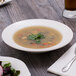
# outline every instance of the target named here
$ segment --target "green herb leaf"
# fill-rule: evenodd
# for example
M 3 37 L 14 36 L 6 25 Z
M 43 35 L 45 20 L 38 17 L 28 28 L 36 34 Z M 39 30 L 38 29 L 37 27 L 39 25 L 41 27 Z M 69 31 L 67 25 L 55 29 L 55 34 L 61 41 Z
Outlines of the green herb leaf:
M 11 70 L 13 74 L 17 72 L 16 71 L 14 68 L 11 68 Z
M 14 76 L 19 76 L 20 72 L 18 69 L 17 71 L 13 68 L 11 68 L 11 72 L 12 72 Z
M 19 69 L 18 71 L 17 69 L 16 74 L 18 76 L 20 73 Z
M 37 39 L 34 41 L 38 44 L 41 42 L 39 41 L 41 40 Z
M 43 34 L 39 33 L 37 34 L 37 38 L 43 39 L 44 38 L 45 38 Z
M 3 68 L 4 66 L 4 68 L 11 67 L 11 63 L 6 63 L 8 64 L 4 64 Z
M 35 40 L 36 38 L 37 37 L 33 34 L 31 35 L 29 35 L 28 38 L 30 40 Z
M 28 38 L 30 40 L 36 41 L 34 42 L 38 44 L 39 42 L 40 44 L 40 40 L 44 38 L 45 38 L 43 34 L 40 33 L 36 34 L 35 35 L 33 34 L 29 35 Z

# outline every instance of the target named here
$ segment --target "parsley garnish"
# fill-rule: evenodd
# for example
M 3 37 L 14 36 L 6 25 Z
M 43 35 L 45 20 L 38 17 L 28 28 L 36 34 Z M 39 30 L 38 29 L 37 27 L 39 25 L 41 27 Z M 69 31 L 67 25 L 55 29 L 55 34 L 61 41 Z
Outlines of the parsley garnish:
M 37 42 L 37 44 L 41 42 L 42 41 L 40 40 L 45 38 L 43 34 L 39 33 L 37 34 L 32 34 L 28 36 L 28 39 L 31 40 L 35 41 L 36 44 Z

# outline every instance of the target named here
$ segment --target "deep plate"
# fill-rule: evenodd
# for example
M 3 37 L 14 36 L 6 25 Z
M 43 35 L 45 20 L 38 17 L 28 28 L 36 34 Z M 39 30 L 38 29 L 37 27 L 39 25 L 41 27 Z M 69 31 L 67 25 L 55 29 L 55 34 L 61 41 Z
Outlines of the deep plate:
M 7 61 L 11 62 L 13 68 L 17 69 L 15 70 L 20 70 L 20 75 L 18 76 L 31 76 L 31 75 L 27 67 L 24 63 L 25 62 L 23 62 L 20 60 L 15 58 L 9 57 L 0 56 L 0 61 Z
M 56 21 L 44 19 L 32 19 L 28 20 L 25 20 L 14 23 L 5 28 L 3 32 L 2 33 L 2 38 L 5 43 L 10 46 L 16 49 L 17 49 L 29 52 L 44 52 L 51 51 L 57 49 L 58 49 L 65 46 L 66 45 L 71 41 L 73 37 L 73 33 L 71 29 L 69 27 L 62 23 Z M 41 49 L 32 49 L 23 47 L 19 45 L 14 42 L 13 37 L 14 33 L 19 30 L 26 27 L 30 27 L 31 26 L 43 26 L 55 29 L 59 31 L 62 35 L 63 36 L 62 41 L 58 44 L 52 47 Z

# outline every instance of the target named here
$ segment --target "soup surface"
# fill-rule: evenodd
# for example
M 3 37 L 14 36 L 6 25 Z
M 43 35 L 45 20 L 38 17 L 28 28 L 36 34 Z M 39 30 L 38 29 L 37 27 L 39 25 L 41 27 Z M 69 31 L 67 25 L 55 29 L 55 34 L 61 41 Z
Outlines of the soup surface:
M 38 26 L 36 26 L 32 27 L 24 28 L 20 30 L 15 33 L 13 38 L 15 42 L 16 43 L 21 46 L 28 48 L 38 49 L 51 47 L 59 43 L 60 43 L 61 39 L 62 41 L 62 37 L 61 33 L 56 30 L 51 28 Z

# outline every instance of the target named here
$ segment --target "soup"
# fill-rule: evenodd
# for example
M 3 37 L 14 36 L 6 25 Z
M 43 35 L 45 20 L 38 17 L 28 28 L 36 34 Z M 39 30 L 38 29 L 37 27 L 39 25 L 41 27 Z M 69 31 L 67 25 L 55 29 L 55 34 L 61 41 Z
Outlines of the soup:
M 61 39 L 62 41 L 62 37 L 61 33 L 56 30 L 51 28 L 38 26 L 36 26 L 32 27 L 24 28 L 20 30 L 15 33 L 13 38 L 16 44 L 17 44 L 24 47 L 29 48 L 38 49 L 51 47 L 57 45 L 59 42 L 60 44 Z

